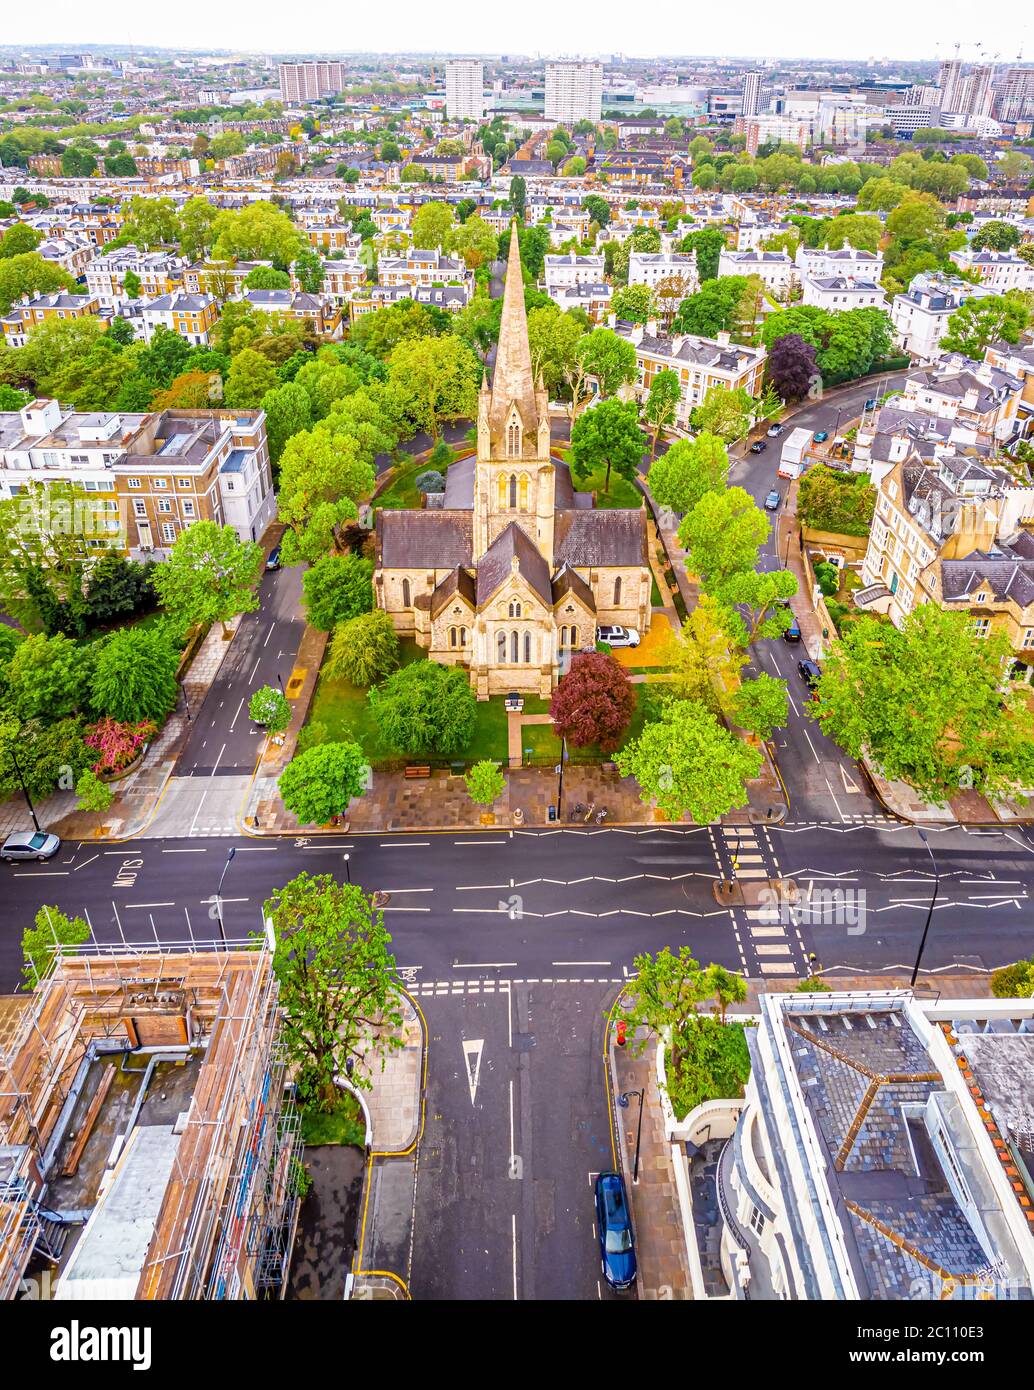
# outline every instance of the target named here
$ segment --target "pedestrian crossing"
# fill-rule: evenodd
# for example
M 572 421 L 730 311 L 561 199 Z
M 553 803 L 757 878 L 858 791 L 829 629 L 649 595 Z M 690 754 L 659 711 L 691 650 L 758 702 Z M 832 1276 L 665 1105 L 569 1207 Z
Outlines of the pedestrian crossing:
M 719 859 L 726 859 L 733 878 L 744 890 L 747 903 L 733 909 L 734 919 L 742 919 L 738 939 L 747 972 L 770 976 L 796 977 L 804 973 L 804 949 L 789 904 L 779 895 L 766 900 L 759 889 L 771 879 L 779 877 L 778 861 L 767 839 L 761 840 L 763 832 L 753 825 L 721 827 Z

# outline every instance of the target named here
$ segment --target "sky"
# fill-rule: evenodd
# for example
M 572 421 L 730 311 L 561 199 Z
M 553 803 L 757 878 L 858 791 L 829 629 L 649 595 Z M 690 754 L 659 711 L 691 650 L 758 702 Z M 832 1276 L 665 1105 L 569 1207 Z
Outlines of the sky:
M 986 11 L 989 22 L 981 29 L 972 0 L 869 0 L 844 5 L 832 0 L 736 0 L 733 4 L 690 5 L 684 0 L 651 0 L 642 13 L 630 0 L 592 0 L 592 4 L 557 4 L 555 0 L 522 0 L 519 5 L 393 0 L 391 4 L 306 7 L 297 26 L 288 22 L 291 11 L 275 0 L 177 0 L 173 5 L 164 0 L 49 0 L 44 12 L 28 6 L 9 4 L 0 35 L 3 45 L 41 43 L 114 43 L 278 53 L 426 51 L 571 56 L 619 53 L 641 57 L 685 54 L 776 58 L 931 59 L 954 56 L 956 42 L 965 61 L 987 61 L 1000 49 L 1002 61 L 1014 62 L 1022 45 L 1028 61 L 1034 60 L 1034 27 L 1029 0 L 999 0 Z

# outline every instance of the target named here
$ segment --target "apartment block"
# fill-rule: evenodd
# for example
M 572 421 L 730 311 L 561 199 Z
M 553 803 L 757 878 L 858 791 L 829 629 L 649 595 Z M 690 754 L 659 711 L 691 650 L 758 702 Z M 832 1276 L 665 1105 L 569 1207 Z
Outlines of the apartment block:
M 682 297 L 693 293 L 700 287 L 695 252 L 689 254 L 668 252 L 651 253 L 634 251 L 629 256 L 628 285 L 645 284 L 654 289 L 661 284 L 677 289 Z
M 802 303 L 835 312 L 842 312 L 858 308 L 887 309 L 886 297 L 880 285 L 874 281 L 854 276 L 826 276 L 806 275 L 802 282 Z
M 948 332 L 951 317 L 967 300 L 992 294 L 991 290 L 958 278 L 937 273 L 926 273 L 914 277 L 906 293 L 894 296 L 890 312 L 898 344 L 920 362 L 931 363 L 941 356 L 939 345 Z
M 181 287 L 183 271 L 186 263 L 183 258 L 165 251 L 143 251 L 132 245 L 98 254 L 86 268 L 85 277 L 88 292 L 97 298 L 101 308 L 113 308 L 129 298 L 125 288 L 125 276 L 131 272 L 140 282 L 139 297 L 154 299 Z
M 603 255 L 580 255 L 572 253 L 547 254 L 544 259 L 545 290 L 547 294 L 554 298 L 557 290 L 569 288 L 580 284 L 601 282 L 604 278 L 605 259 Z
M 603 63 L 589 61 L 547 61 L 545 65 L 545 101 L 544 112 L 546 120 L 569 125 L 584 119 L 599 122 L 602 112 Z
M 720 252 L 718 271 L 718 276 L 758 276 L 773 295 L 787 294 L 796 277 L 796 268 L 793 260 L 785 252 L 755 251 L 740 252 L 724 249 Z
M 621 326 L 615 320 L 608 324 L 635 346 L 639 371 L 634 389 L 637 399 L 644 400 L 648 394 L 655 375 L 662 370 L 674 370 L 679 376 L 682 392 L 676 423 L 683 428 L 688 428 L 691 410 L 702 403 L 709 388 L 743 389 L 753 396 L 761 396 L 767 350 L 763 347 L 746 347 L 731 343 L 729 333 L 722 333 L 715 339 L 683 334 L 668 335 L 660 333 L 655 319 L 645 324 Z
M 484 66 L 481 60 L 469 58 L 447 60 L 445 67 L 446 113 L 450 120 L 470 120 L 479 121 L 483 118 L 485 109 L 484 88 Z
M 97 297 L 91 294 L 74 294 L 64 291 L 32 297 L 25 295 L 0 322 L 4 343 L 11 348 L 24 347 L 30 331 L 51 319 L 63 320 L 87 317 L 99 314 L 100 307 Z
M 291 105 L 317 100 L 324 97 L 335 95 L 345 90 L 348 79 L 346 65 L 338 61 L 307 61 L 279 64 L 279 82 L 282 100 L 286 104 Z

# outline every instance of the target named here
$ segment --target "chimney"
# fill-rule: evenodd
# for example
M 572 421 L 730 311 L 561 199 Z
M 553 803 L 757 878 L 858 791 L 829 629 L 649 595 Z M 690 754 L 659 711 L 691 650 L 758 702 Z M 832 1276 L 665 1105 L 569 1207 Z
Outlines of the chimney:
M 658 322 L 656 318 L 647 319 L 646 327 L 646 333 L 652 336 L 657 336 L 658 332 Z
M 729 346 L 731 341 L 729 330 L 720 330 L 716 336 L 716 341 L 718 345 L 724 348 Z

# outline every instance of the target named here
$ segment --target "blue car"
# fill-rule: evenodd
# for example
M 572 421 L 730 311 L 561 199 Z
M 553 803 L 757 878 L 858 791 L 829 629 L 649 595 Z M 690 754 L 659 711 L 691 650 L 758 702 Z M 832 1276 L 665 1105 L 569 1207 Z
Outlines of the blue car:
M 608 1285 L 618 1291 L 628 1290 L 634 1283 L 637 1269 L 634 1239 L 624 1179 L 618 1172 L 603 1172 L 598 1175 L 595 1185 L 596 1215 L 603 1275 Z

